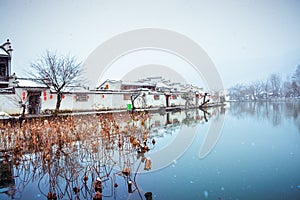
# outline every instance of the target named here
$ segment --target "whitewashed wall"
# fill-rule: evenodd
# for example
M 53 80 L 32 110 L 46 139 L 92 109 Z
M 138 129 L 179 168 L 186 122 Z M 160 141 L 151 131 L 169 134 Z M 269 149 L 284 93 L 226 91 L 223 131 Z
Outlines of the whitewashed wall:
M 9 114 L 20 114 L 21 112 L 21 108 L 20 104 L 17 103 L 16 95 L 14 94 L 1 94 L 0 97 L 0 111 L 5 112 Z
M 155 93 L 146 93 L 146 103 L 147 107 L 162 107 L 166 105 L 165 102 L 166 104 L 165 96 L 163 94 Z M 157 95 L 159 96 L 159 99 L 155 99 L 154 96 Z
M 127 109 L 127 104 L 131 104 L 131 100 L 124 100 L 124 93 L 108 91 L 101 91 L 103 92 L 86 93 L 88 97 L 87 101 L 77 101 L 75 96 L 81 92 L 73 93 L 65 93 L 61 105 L 60 110 L 79 110 L 92 110 L 115 109 Z M 3 111 L 9 114 L 20 114 L 21 110 L 21 105 L 16 102 L 22 100 L 22 95 L 25 90 L 27 95 L 27 88 L 15 88 L 15 94 L 0 94 L 0 111 Z M 143 97 L 144 101 L 144 106 L 139 100 L 135 101 L 135 108 L 149 108 L 166 107 L 166 100 L 165 95 L 161 93 L 149 92 L 145 92 L 145 96 Z M 52 93 L 48 89 L 41 92 L 41 112 L 48 110 L 54 110 L 56 105 L 56 94 Z M 169 106 L 185 106 L 185 100 L 180 96 L 182 95 L 177 95 L 177 99 L 169 98 Z M 28 99 L 26 95 L 26 100 L 22 102 L 28 106 Z M 159 96 L 159 100 L 155 98 L 155 95 Z M 203 100 L 199 98 L 199 104 Z M 196 98 L 194 98 L 194 102 L 196 105 Z

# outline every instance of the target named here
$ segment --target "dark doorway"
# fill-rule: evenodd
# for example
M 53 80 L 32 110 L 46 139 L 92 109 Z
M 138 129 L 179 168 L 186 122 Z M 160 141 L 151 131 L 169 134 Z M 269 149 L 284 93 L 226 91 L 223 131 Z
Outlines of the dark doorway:
M 41 92 L 39 91 L 28 91 L 28 114 L 40 114 L 41 102 Z

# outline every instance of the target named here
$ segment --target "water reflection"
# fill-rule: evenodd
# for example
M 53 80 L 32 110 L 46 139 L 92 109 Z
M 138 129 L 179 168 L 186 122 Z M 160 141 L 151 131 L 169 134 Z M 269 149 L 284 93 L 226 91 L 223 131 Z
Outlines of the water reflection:
M 235 117 L 239 118 L 252 117 L 259 121 L 265 121 L 270 123 L 274 126 L 280 125 L 286 120 L 292 120 L 294 124 L 300 132 L 300 101 L 295 100 L 293 101 L 288 101 L 283 103 L 281 102 L 232 102 L 230 105 L 230 111 Z
M 1 130 L 0 143 L 0 160 L 1 170 L 0 199 L 7 199 L 61 199 L 100 199 L 104 197 L 110 199 L 152 199 L 152 191 L 141 191 L 138 186 L 137 176 L 138 172 L 151 170 L 153 160 L 149 157 L 149 152 L 158 150 L 168 143 L 161 139 L 170 135 L 174 135 L 184 126 L 194 126 L 207 121 L 218 113 L 218 111 L 210 111 L 190 110 L 190 111 L 170 113 L 125 113 L 92 115 L 70 116 L 51 118 L 40 118 L 28 120 L 21 122 L 2 122 L 0 126 Z

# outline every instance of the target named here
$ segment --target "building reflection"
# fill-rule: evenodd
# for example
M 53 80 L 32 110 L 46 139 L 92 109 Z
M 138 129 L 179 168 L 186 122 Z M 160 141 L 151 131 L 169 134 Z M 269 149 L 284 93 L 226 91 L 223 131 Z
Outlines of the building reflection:
M 159 114 L 146 112 L 91 115 L 67 116 L 52 118 L 39 118 L 18 122 L 3 122 L 0 126 L 2 134 L 0 146 L 2 158 L 1 163 L 1 181 L 0 188 L 5 198 L 14 199 L 17 192 L 21 197 L 25 187 L 36 187 L 41 195 L 48 199 L 101 199 L 105 197 L 112 199 L 126 198 L 137 199 L 152 199 L 152 191 L 140 191 L 136 178 L 139 172 L 146 171 L 151 171 L 152 161 L 149 152 L 156 148 L 156 144 L 159 138 L 164 138 L 167 134 L 171 135 L 180 130 L 181 126 L 195 126 L 200 123 L 204 123 L 221 111 L 191 110 L 189 111 Z M 20 184 L 16 187 L 16 181 Z

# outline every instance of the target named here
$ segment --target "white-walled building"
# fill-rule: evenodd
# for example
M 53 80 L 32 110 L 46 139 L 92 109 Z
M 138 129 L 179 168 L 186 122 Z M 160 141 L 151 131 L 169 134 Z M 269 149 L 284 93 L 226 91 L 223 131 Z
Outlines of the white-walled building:
M 81 111 L 121 109 L 129 109 L 133 108 L 140 109 L 157 109 L 166 108 L 170 109 L 177 108 L 188 108 L 197 107 L 201 104 L 204 94 L 203 89 L 192 85 L 184 85 L 180 83 L 174 83 L 159 76 L 141 79 L 137 81 L 107 80 L 95 88 L 95 90 L 90 90 L 83 87 L 69 87 L 64 89 L 60 109 L 66 111 Z M 34 114 L 47 113 L 54 110 L 56 106 L 57 96 L 55 91 L 43 84 L 40 84 L 35 80 L 28 78 L 18 78 L 15 74 L 11 75 L 11 67 L 12 51 L 11 44 L 8 39 L 4 44 L 0 46 L 0 111 L 11 114 L 18 114 L 22 113 L 29 114 Z
M 9 77 L 11 74 L 11 62 L 12 54 L 13 48 L 12 50 L 11 44 L 9 40 L 7 40 L 4 44 L 0 45 L 0 88 L 7 88 L 8 86 L 9 81 Z

